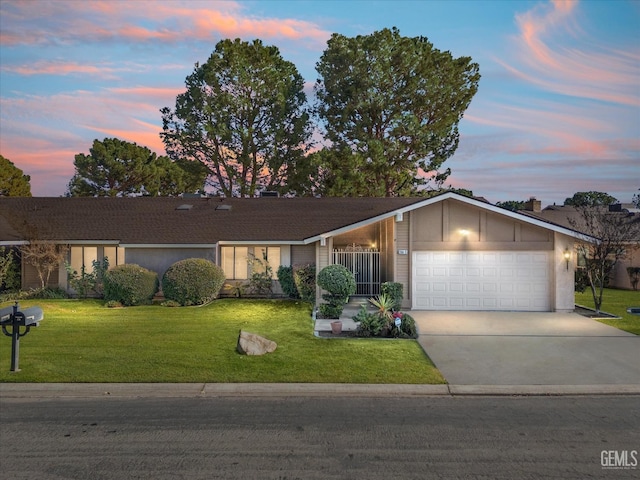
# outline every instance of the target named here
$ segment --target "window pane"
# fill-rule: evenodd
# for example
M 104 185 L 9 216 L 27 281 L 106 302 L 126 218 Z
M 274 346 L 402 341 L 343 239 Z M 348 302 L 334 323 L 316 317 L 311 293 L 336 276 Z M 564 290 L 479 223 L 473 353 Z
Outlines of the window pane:
M 109 264 L 109 267 L 112 268 L 117 265 L 117 247 L 113 246 L 105 246 L 104 249 L 104 258 L 106 258 Z
M 89 273 L 93 272 L 93 262 L 97 260 L 97 247 L 84 247 L 84 262 L 85 272 Z
M 248 278 L 248 247 L 235 247 L 235 279 L 244 280 Z
M 234 264 L 234 247 L 221 247 L 221 253 L 222 267 L 224 272 L 227 279 L 235 279 Z
M 280 247 L 268 247 L 267 252 L 267 256 L 269 264 L 272 269 L 272 278 L 277 280 L 277 271 L 281 261 L 281 256 Z
M 71 259 L 70 261 L 72 269 L 80 276 L 81 272 L 83 261 L 83 248 L 80 246 L 71 246 Z

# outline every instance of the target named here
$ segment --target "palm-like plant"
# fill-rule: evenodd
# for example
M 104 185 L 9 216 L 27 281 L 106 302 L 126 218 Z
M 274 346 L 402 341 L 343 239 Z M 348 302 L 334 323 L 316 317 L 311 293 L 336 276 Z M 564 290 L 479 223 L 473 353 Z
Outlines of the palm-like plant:
M 377 313 L 389 323 L 391 323 L 393 319 L 393 313 L 394 299 L 390 296 L 384 295 L 386 294 L 381 294 L 374 298 L 370 298 L 369 301 L 377 310 L 376 314 Z

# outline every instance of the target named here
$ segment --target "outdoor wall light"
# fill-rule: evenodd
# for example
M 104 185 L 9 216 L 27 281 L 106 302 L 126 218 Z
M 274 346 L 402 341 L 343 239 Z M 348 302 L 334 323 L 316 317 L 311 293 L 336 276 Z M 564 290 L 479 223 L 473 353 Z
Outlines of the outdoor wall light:
M 569 269 L 569 264 L 571 257 L 571 253 L 569 249 L 567 248 L 566 247 L 563 254 L 565 261 L 566 259 L 566 264 L 567 272 Z
M 465 237 L 469 236 L 470 232 L 468 229 L 460 229 L 460 231 L 459 231 L 462 236 Z

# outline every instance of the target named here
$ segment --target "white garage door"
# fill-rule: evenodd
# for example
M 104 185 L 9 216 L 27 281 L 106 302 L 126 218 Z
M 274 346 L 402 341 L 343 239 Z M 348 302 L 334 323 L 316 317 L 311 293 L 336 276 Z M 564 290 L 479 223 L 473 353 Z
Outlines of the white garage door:
M 550 311 L 550 260 L 548 252 L 430 252 L 414 252 L 412 271 L 412 293 L 413 309 L 422 310 L 467 310 Z

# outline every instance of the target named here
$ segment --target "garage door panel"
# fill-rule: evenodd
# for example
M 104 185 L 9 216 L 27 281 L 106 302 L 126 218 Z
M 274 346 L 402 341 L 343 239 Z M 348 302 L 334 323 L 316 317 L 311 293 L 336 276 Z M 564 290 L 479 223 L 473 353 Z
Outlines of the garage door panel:
M 550 258 L 548 252 L 413 252 L 413 304 L 415 309 L 484 310 L 511 310 L 550 311 Z

